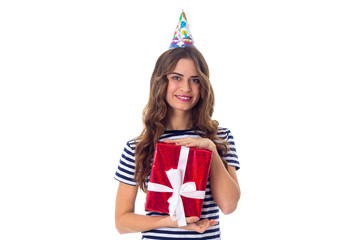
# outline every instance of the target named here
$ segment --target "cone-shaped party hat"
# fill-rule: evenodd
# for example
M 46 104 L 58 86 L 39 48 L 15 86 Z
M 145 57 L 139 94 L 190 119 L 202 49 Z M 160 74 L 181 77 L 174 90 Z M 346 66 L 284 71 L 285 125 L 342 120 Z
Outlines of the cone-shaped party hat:
M 183 9 L 179 19 L 179 22 L 175 30 L 175 32 L 169 48 L 171 49 L 172 48 L 183 47 L 187 45 L 193 45 L 194 47 L 194 43 L 193 38 L 191 34 L 190 29 L 184 10 Z

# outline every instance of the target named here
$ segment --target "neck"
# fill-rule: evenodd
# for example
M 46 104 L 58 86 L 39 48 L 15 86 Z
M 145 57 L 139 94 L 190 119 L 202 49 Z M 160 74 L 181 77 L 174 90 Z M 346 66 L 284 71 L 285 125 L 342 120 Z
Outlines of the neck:
M 166 130 L 184 130 L 189 129 L 193 127 L 191 121 L 192 118 L 191 113 L 190 111 L 178 111 L 171 109 L 168 113 L 168 119 L 166 127 Z

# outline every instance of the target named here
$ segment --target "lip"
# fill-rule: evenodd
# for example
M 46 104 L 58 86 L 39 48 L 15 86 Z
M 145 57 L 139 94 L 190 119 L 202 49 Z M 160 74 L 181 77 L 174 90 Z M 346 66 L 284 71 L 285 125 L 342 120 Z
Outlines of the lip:
M 175 95 L 176 98 L 181 101 L 185 102 L 189 102 L 192 98 L 191 96 L 183 95 Z

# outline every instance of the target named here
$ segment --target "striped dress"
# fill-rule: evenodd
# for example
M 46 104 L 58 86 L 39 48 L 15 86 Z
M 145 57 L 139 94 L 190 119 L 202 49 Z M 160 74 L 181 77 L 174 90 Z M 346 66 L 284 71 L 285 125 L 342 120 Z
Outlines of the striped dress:
M 142 232 L 142 239 L 175 239 L 179 240 L 186 239 L 211 239 L 213 240 L 220 239 L 220 227 L 219 224 L 211 227 L 203 233 L 199 233 L 179 228 L 159 228 L 144 232 Z M 135 144 L 133 139 L 132 141 L 127 142 L 119 162 L 118 168 L 115 174 L 115 179 L 123 183 L 136 186 L 136 182 L 134 181 L 135 159 Z M 240 167 L 236 150 L 234 139 L 229 129 L 223 128 L 219 128 L 217 135 L 220 138 L 228 142 L 230 149 L 225 157 L 224 157 L 229 166 L 234 166 L 237 171 Z M 220 224 L 219 217 L 219 209 L 212 196 L 210 188 L 210 182 L 208 179 L 206 190 L 206 195 L 203 204 L 201 219 L 207 218 L 208 219 L 216 219 Z M 160 137 L 159 142 L 168 139 L 177 139 L 189 137 L 201 137 L 192 130 L 172 130 L 170 131 L 165 131 L 163 135 Z M 166 214 L 154 212 L 147 212 L 146 214 L 151 216 L 166 215 Z M 149 176 L 146 182 L 149 182 Z M 201 134 L 203 132 L 197 131 Z

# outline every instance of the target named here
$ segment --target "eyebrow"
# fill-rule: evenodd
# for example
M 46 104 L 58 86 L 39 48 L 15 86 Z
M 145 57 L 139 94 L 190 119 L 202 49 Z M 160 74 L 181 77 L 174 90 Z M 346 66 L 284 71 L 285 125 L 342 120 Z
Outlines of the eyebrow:
M 178 75 L 184 77 L 184 75 L 176 72 L 173 72 L 169 74 L 173 74 Z M 198 78 L 197 74 L 196 76 L 192 76 L 189 78 Z

